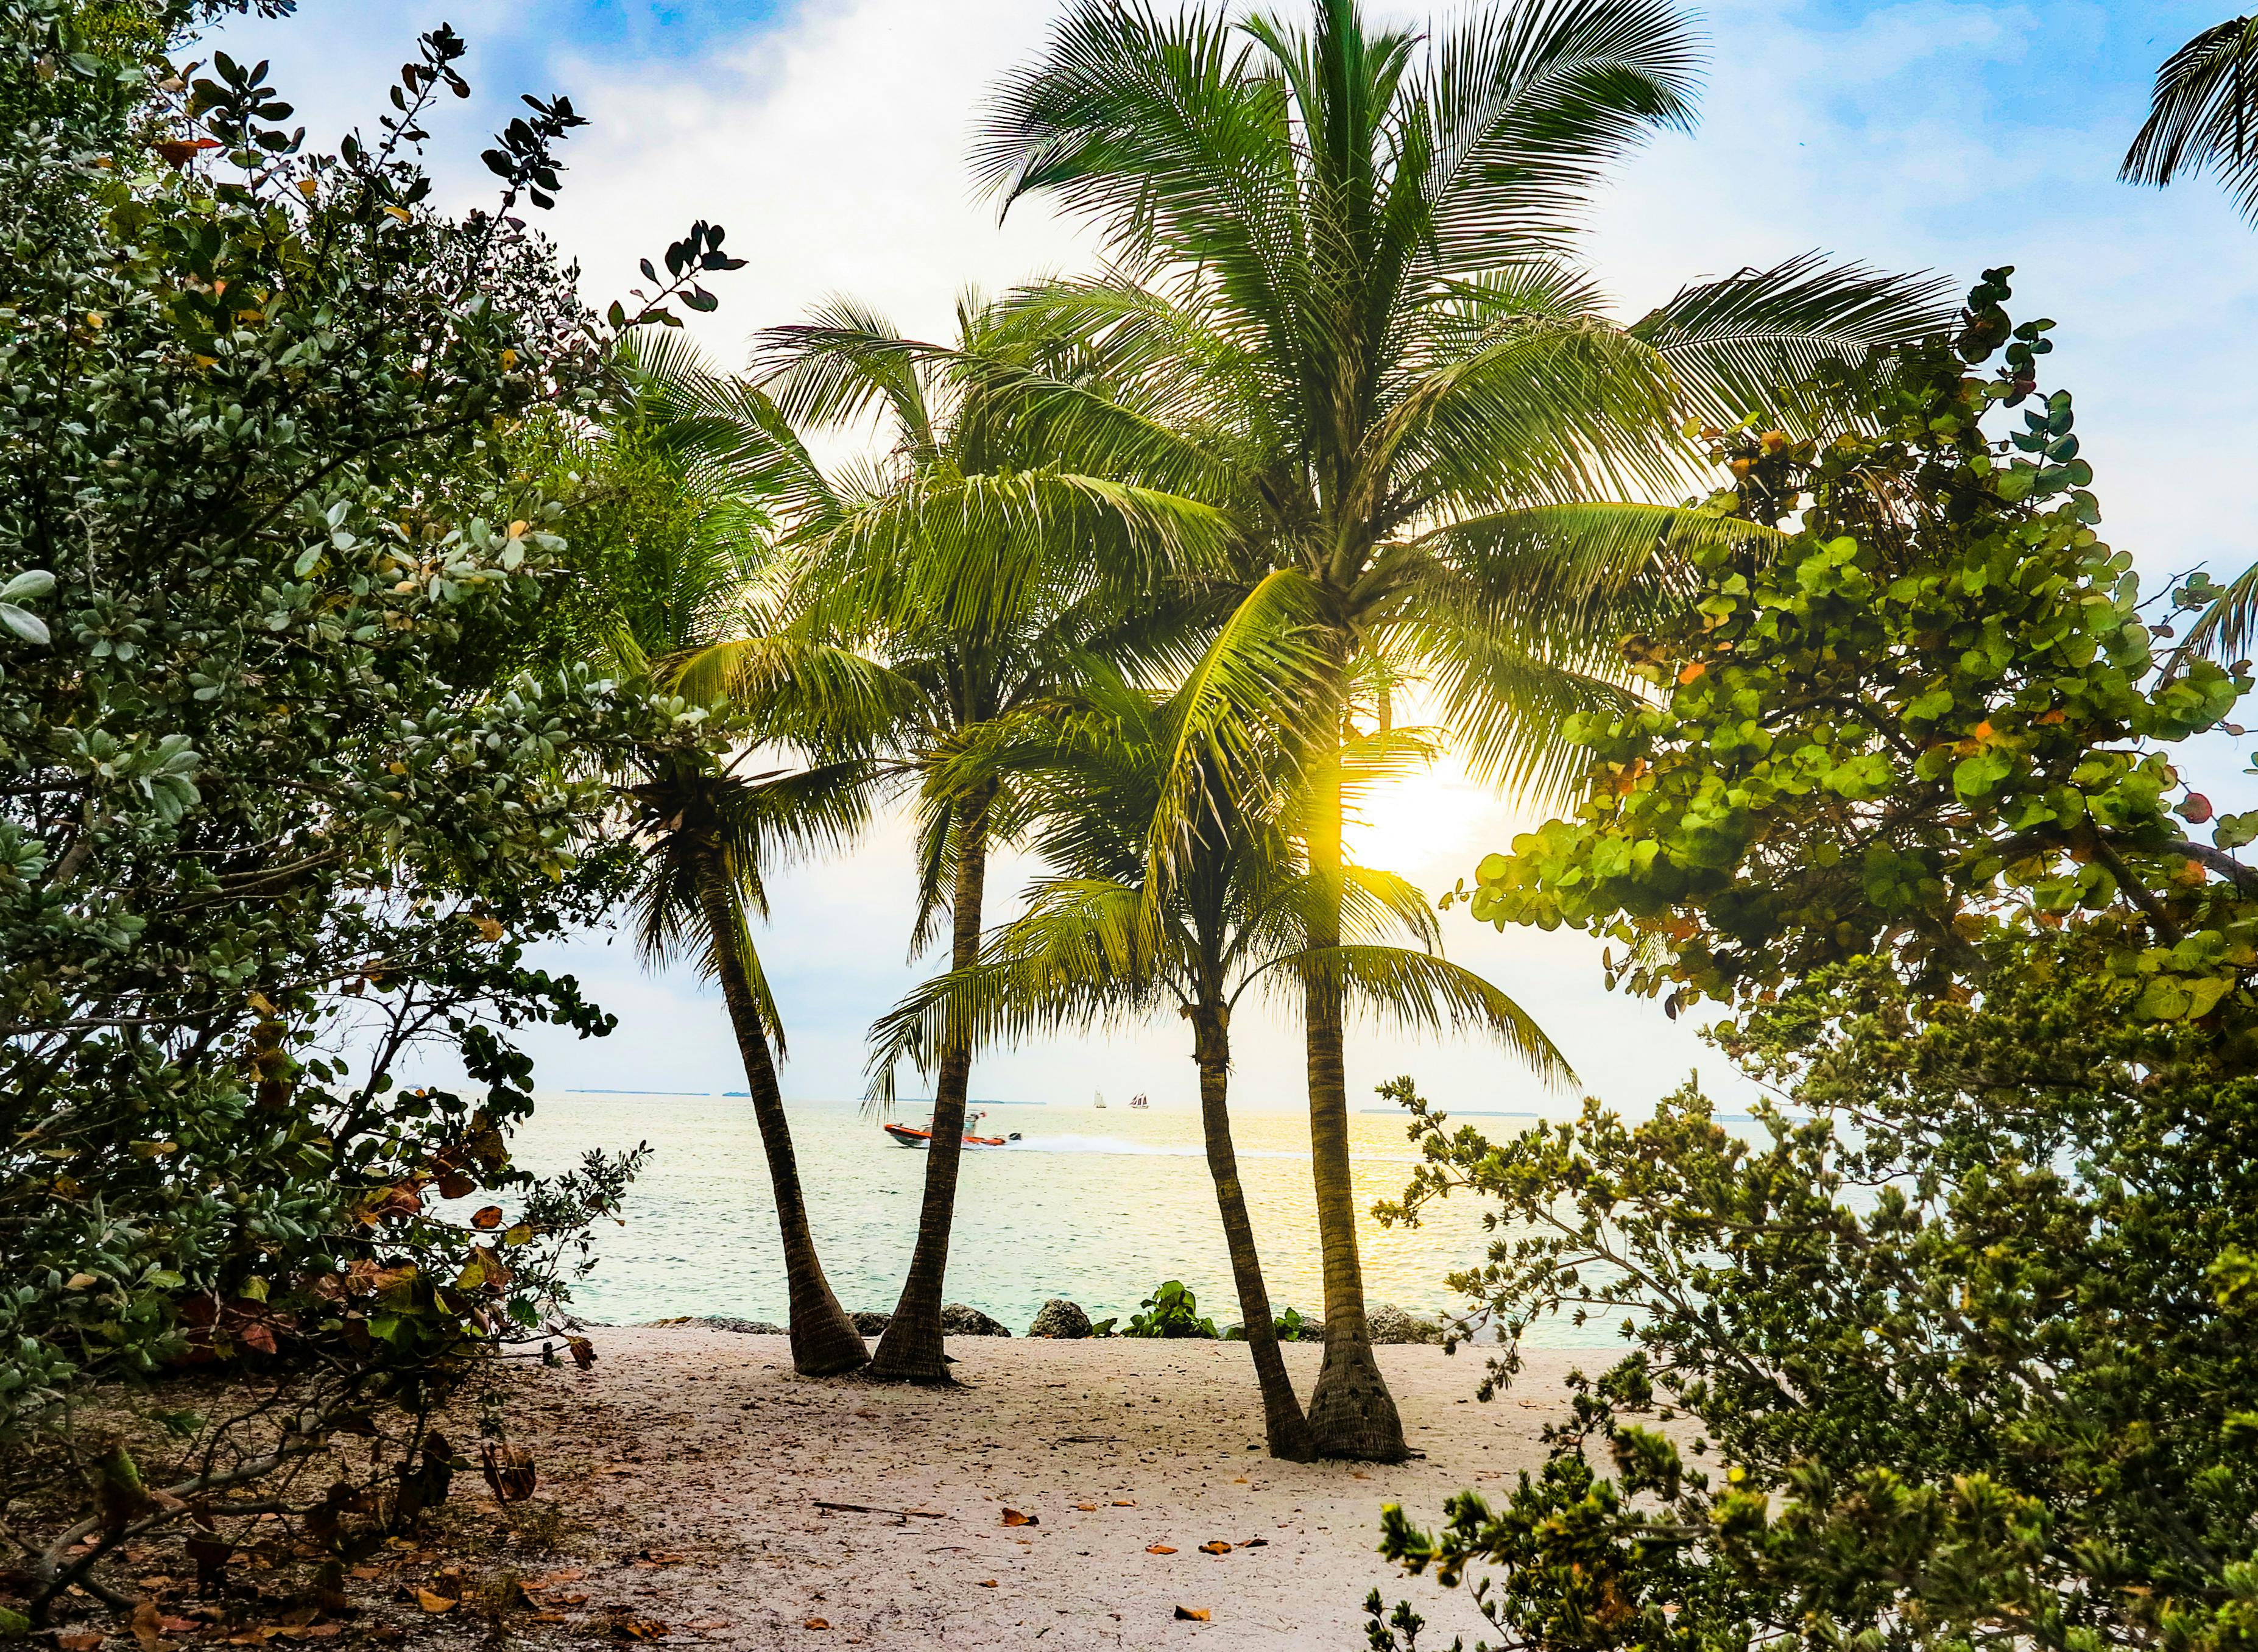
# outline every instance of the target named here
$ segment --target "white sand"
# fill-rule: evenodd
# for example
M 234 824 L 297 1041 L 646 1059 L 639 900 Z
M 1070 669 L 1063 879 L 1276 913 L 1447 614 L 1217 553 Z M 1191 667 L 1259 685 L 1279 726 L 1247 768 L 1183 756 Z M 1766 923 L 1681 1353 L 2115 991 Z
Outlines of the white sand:
M 1398 1574 L 1374 1553 L 1381 1504 L 1400 1501 L 1424 1525 L 1438 1520 L 1446 1496 L 1467 1486 L 1499 1491 L 1542 1458 L 1539 1428 L 1565 1414 L 1557 1377 L 1573 1363 L 1596 1370 L 1606 1355 L 1537 1355 L 1514 1392 L 1487 1405 L 1473 1401 L 1481 1356 L 1409 1345 L 1378 1351 L 1413 1446 L 1427 1457 L 1398 1467 L 1278 1464 L 1261 1452 L 1258 1394 L 1244 1345 L 1197 1342 L 951 1339 L 962 1389 L 939 1391 L 796 1377 L 783 1338 L 671 1327 L 596 1329 L 594 1369 L 537 1372 L 517 1407 L 519 1436 L 539 1450 L 543 1493 L 593 1526 L 583 1610 L 617 1606 L 668 1624 L 675 1638 L 747 1647 L 990 1648 L 1360 1648 L 1366 1591 L 1410 1598 L 1430 1620 L 1427 1645 L 1483 1627 L 1466 1599 Z M 1307 1393 L 1321 1351 L 1288 1347 L 1297 1388 Z M 936 1514 L 941 1518 L 823 1511 L 816 1500 Z M 1038 1516 L 1039 1525 L 1006 1527 L 1005 1507 Z M 1209 1611 L 1206 1623 L 1176 1620 L 1177 1606 Z M 1198 1551 L 1211 1540 L 1235 1545 L 1221 1556 Z

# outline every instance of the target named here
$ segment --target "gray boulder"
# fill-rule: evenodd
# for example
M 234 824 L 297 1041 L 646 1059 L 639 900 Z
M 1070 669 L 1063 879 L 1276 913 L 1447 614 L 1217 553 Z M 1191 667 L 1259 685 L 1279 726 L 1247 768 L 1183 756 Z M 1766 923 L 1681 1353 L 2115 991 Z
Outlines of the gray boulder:
M 999 1322 L 976 1308 L 962 1304 L 946 1304 L 941 1310 L 941 1325 L 944 1335 L 963 1336 L 1012 1336 L 1010 1330 Z
M 733 1317 L 714 1316 L 700 1316 L 691 1319 L 688 1322 L 737 1334 L 781 1336 L 789 1334 L 787 1327 L 770 1322 Z
M 859 1335 L 866 1338 L 873 1338 L 883 1335 L 892 1317 L 890 1313 L 875 1311 L 851 1312 L 849 1316 Z
M 1081 1339 L 1090 1336 L 1091 1322 L 1087 1315 L 1078 1305 L 1066 1299 L 1054 1298 L 1047 1301 L 1038 1310 L 1026 1330 L 1027 1336 L 1063 1339 Z
M 1445 1340 L 1445 1329 L 1440 1318 L 1415 1315 L 1392 1304 L 1381 1304 L 1370 1309 L 1367 1317 L 1373 1344 L 1440 1344 Z

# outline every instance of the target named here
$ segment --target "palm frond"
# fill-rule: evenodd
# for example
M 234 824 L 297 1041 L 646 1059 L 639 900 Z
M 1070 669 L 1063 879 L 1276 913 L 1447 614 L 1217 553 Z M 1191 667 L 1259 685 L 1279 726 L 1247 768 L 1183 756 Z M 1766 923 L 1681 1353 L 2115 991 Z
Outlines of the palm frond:
M 1727 428 L 1754 414 L 1775 418 L 1806 435 L 1820 434 L 1830 413 L 1839 417 L 1844 409 L 1806 406 L 1799 392 L 1828 359 L 1857 363 L 1871 351 L 1931 337 L 1951 328 L 1956 316 L 1953 283 L 1947 276 L 1894 274 L 1860 264 L 1834 265 L 1813 251 L 1767 269 L 1745 268 L 1730 276 L 1691 285 L 1630 328 L 1630 333 L 1658 351 L 1682 388 L 1686 412 Z
M 1414 86 L 1413 98 L 1430 123 L 1432 159 L 1423 179 L 1432 267 L 1447 275 L 1488 267 L 1501 242 L 1547 243 L 1572 228 L 1607 168 L 1656 131 L 1691 127 L 1702 47 L 1672 0 L 1524 0 L 1524 4 L 1477 8 L 1457 27 L 1438 34 L 1427 71 Z
M 1020 1041 L 1088 1027 L 1115 1015 L 1147 1009 L 1165 989 L 1162 940 L 1134 887 L 1103 880 L 1060 879 L 1040 887 L 1027 911 L 986 939 L 980 961 L 928 979 L 906 995 L 871 1028 L 867 1095 L 879 1105 L 891 1105 L 896 1071 L 904 1060 L 926 1067 L 942 1049 Z
M 1364 1010 L 1420 1032 L 1472 1032 L 1488 1034 L 1527 1066 L 1550 1089 L 1563 1090 L 1575 1084 L 1574 1072 L 1543 1029 L 1514 999 L 1475 973 L 1429 953 L 1374 945 L 1305 949 L 1280 957 L 1269 968 L 1268 975 L 1290 979 L 1297 987 L 1315 981 L 1338 983 L 1350 1001 Z
M 2217 24 L 2183 45 L 2161 66 L 2155 82 L 2150 112 L 2127 151 L 2119 176 L 2125 181 L 2162 187 L 2183 172 L 2213 171 L 2246 218 L 2258 223 L 2258 17 L 2244 17 Z
M 1313 731 L 1301 725 L 1309 698 L 1296 686 L 1313 680 L 1324 659 L 1316 629 L 1322 610 L 1314 584 L 1297 571 L 1278 570 L 1264 578 L 1224 622 L 1206 652 L 1170 699 L 1168 746 L 1160 758 L 1146 852 L 1149 895 L 1157 899 L 1201 832 L 1213 789 L 1251 772 L 1251 754 L 1267 738 L 1288 748 L 1305 744 Z
M 2186 660 L 2206 656 L 2225 663 L 2243 657 L 2258 635 L 2258 562 L 2254 562 L 2230 581 L 2193 621 L 2167 665 L 2166 676 L 2175 676 Z

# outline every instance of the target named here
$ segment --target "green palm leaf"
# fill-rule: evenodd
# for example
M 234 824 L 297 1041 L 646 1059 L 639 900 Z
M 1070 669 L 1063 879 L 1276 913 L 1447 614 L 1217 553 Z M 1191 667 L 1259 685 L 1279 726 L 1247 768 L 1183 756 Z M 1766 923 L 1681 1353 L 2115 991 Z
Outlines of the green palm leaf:
M 2180 47 L 2159 67 L 2149 114 L 2127 152 L 2119 176 L 2126 181 L 2165 187 L 2183 171 L 2214 171 L 2247 219 L 2258 223 L 2258 18 L 2236 18 L 2208 28 Z

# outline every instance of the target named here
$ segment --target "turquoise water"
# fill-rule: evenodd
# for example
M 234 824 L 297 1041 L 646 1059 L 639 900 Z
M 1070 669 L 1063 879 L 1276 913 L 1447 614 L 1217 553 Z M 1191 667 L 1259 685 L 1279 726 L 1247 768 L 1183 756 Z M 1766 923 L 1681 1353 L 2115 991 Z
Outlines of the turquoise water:
M 993 1106 L 983 1133 L 1022 1132 L 1020 1143 L 964 1155 L 947 1295 L 989 1312 L 1019 1333 L 1046 1297 L 1067 1296 L 1097 1317 L 1131 1313 L 1162 1279 L 1183 1279 L 1219 1326 L 1239 1317 L 1196 1113 L 1111 1106 Z M 749 1102 L 740 1097 L 545 1092 L 518 1139 L 519 1162 L 538 1173 L 564 1169 L 591 1146 L 619 1151 L 648 1141 L 653 1156 L 627 1199 L 623 1225 L 601 1230 L 596 1270 L 574 1290 L 577 1313 L 620 1323 L 692 1314 L 783 1321 L 785 1301 L 770 1184 Z M 891 1309 L 913 1243 L 927 1154 L 897 1146 L 854 1103 L 793 1103 L 792 1129 L 820 1254 L 839 1298 L 849 1309 Z M 1252 1113 L 1233 1122 L 1241 1170 L 1274 1306 L 1318 1309 L 1322 1294 L 1305 1118 Z M 1457 1308 L 1445 1276 L 1480 1259 L 1487 1244 L 1477 1204 L 1459 1197 L 1437 1208 L 1418 1230 L 1385 1230 L 1365 1215 L 1361 1232 L 1368 1300 L 1417 1309 Z M 1350 1120 L 1358 1209 L 1400 1195 L 1416 1158 L 1399 1116 L 1357 1114 Z M 1605 1343 L 1611 1332 L 1562 1327 L 1559 1337 Z M 1528 1120 L 1484 1117 L 1488 1134 L 1509 1134 Z

